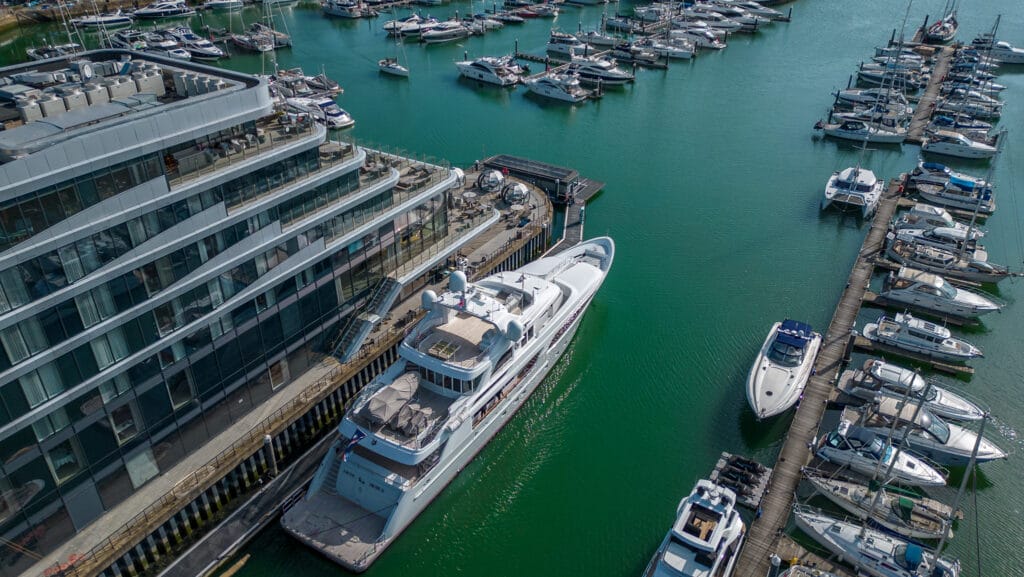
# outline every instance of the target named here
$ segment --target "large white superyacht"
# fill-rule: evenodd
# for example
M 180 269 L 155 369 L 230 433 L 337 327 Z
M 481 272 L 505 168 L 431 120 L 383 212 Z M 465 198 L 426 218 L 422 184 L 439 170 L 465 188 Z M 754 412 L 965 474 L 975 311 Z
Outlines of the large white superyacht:
M 365 388 L 349 409 L 339 427 L 339 434 L 314 477 L 305 496 L 282 515 L 282 526 L 293 536 L 351 571 L 365 571 L 517 411 L 565 351 L 591 300 L 600 287 L 614 259 L 614 242 L 601 236 L 554 256 L 541 258 L 514 271 L 501 272 L 471 284 L 461 272 L 451 274 L 448 290 L 439 296 L 428 290 L 421 295 L 427 314 L 400 343 L 398 361 Z

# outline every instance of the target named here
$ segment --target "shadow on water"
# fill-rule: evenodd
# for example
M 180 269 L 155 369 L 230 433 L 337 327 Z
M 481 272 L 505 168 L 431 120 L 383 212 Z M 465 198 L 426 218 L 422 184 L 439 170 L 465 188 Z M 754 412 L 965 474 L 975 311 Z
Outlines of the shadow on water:
M 487 102 L 497 102 L 508 103 L 514 92 L 519 92 L 515 86 L 498 86 L 498 85 L 471 79 L 465 77 L 459 74 L 455 83 L 472 91 L 481 100 Z
M 745 403 L 739 415 L 739 428 L 742 439 L 746 446 L 753 450 L 762 450 L 780 444 L 791 422 L 793 414 L 792 410 L 767 419 L 759 420 L 751 409 Z
M 968 489 L 985 490 L 995 486 L 995 485 L 980 467 L 976 467 L 976 477 L 968 482 Z M 947 484 L 950 487 L 959 487 L 963 480 L 964 476 L 968 471 L 967 466 L 957 466 L 953 467 L 948 467 L 949 473 Z

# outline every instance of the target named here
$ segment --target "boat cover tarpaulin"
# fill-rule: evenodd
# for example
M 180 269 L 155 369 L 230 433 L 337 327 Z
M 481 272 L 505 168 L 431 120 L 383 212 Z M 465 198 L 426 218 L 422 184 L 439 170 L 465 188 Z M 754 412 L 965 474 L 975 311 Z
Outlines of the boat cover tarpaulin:
M 955 186 L 966 191 L 972 191 L 977 186 L 976 182 L 972 180 L 968 180 L 960 178 L 953 176 L 949 178 L 950 185 Z
M 777 335 L 776 340 L 781 343 L 790 346 L 801 348 L 805 347 L 813 335 L 813 328 L 808 324 L 788 319 L 782 323 Z

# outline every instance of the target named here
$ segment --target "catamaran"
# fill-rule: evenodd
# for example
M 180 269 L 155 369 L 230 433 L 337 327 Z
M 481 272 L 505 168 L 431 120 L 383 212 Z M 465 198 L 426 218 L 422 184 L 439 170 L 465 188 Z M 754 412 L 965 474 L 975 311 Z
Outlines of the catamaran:
M 450 276 L 449 289 L 440 296 L 428 290 L 421 295 L 426 315 L 400 343 L 398 360 L 365 388 L 349 408 L 339 427 L 339 435 L 316 473 L 304 498 L 283 514 L 281 523 L 288 533 L 351 571 L 364 572 L 377 558 L 512 417 L 561 357 L 612 265 L 615 249 L 612 239 L 601 236 L 554 256 L 541 258 L 514 271 L 501 272 L 471 284 L 459 270 Z

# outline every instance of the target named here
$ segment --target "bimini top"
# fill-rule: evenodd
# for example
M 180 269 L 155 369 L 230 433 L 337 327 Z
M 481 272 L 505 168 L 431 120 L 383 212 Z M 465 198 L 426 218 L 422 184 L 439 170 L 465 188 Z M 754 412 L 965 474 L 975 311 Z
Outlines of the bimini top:
M 813 328 L 809 324 L 789 319 L 785 319 L 781 325 L 777 333 L 776 341 L 782 344 L 802 349 L 808 344 L 813 337 Z
M 954 176 L 950 176 L 949 183 L 952 185 L 967 191 L 971 191 L 980 186 L 976 180 L 969 180 L 961 178 Z

